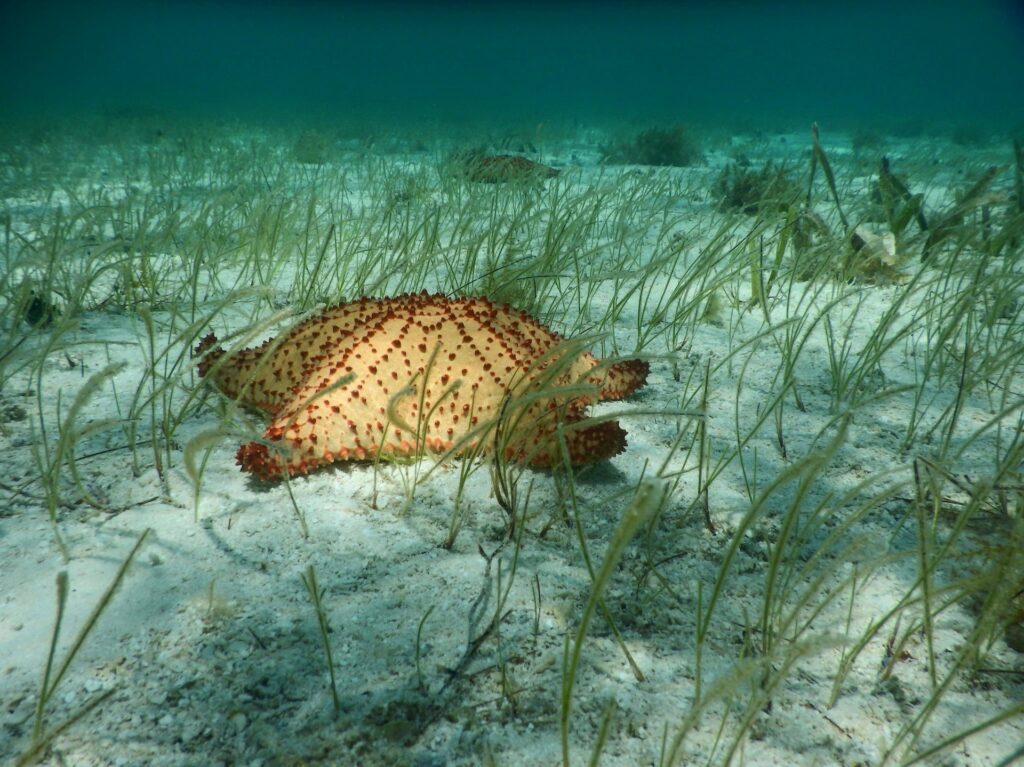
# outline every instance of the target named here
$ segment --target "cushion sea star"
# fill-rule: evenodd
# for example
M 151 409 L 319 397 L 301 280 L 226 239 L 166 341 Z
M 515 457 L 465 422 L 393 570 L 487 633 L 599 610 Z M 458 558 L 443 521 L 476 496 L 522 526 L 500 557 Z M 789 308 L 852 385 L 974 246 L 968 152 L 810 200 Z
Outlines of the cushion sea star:
M 639 359 L 603 365 L 577 342 L 567 340 L 524 313 L 482 298 L 456 298 L 420 293 L 380 299 L 366 298 L 329 308 L 259 346 L 228 354 L 211 333 L 197 345 L 200 376 L 208 376 L 223 393 L 272 416 L 263 440 L 241 446 L 237 463 L 260 480 L 303 474 L 320 465 L 337 461 L 420 455 L 425 452 L 460 454 L 489 450 L 498 440 L 507 458 L 550 468 L 560 460 L 559 433 L 564 435 L 570 461 L 579 465 L 615 456 L 626 447 L 625 432 L 614 420 L 583 423 L 589 401 L 624 398 L 645 384 L 649 365 Z
M 522 181 L 539 181 L 544 179 L 557 177 L 561 173 L 558 169 L 547 166 L 524 157 L 513 155 L 473 155 L 466 159 L 465 175 L 470 181 L 486 183 L 500 183 Z

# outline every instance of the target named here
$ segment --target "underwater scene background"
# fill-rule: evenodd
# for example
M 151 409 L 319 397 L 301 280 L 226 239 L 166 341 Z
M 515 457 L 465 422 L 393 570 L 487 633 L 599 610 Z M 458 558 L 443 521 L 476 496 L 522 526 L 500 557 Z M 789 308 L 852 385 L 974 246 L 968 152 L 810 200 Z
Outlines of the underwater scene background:
M 696 122 L 726 119 L 748 125 L 788 124 L 930 120 L 987 124 L 1020 119 L 1024 69 L 1024 9 L 1010 0 L 827 3 L 813 2 L 495 2 L 230 2 L 44 2 L 5 2 L 0 30 L 0 65 L 9 75 L 0 90 L 4 111 L 68 111 L 135 107 L 212 115 L 285 119 L 303 115 L 394 119 L 564 121 L 651 119 Z
M 1004 767 L 1024 761 L 1024 11 L 1014 2 L 240 2 L 43 2 L 0 3 L 0 629 L 0 761 L 17 765 L 624 765 L 787 765 Z

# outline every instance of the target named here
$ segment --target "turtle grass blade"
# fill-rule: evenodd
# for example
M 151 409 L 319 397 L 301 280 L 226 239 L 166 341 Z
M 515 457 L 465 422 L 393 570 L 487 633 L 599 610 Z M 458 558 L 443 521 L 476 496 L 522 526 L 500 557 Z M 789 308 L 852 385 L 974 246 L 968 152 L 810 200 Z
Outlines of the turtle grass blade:
M 58 593 L 57 618 L 44 671 L 39 700 L 37 704 L 31 746 L 23 759 L 28 759 L 30 754 L 38 753 L 39 747 L 65 727 L 61 726 L 44 736 L 43 729 L 46 705 L 53 696 L 64 676 L 126 576 L 129 567 L 150 532 L 148 527 L 141 534 L 126 558 L 120 566 L 114 578 L 95 606 L 72 643 L 56 672 L 52 672 L 68 591 L 68 578 L 65 570 L 57 575 Z M 99 704 L 104 695 L 90 703 L 89 707 Z M 88 712 L 83 710 L 74 720 Z
M 820 164 L 837 210 L 838 215 L 845 231 L 849 229 L 849 225 L 841 206 L 834 175 L 826 154 L 820 143 L 819 136 L 819 129 L 817 123 L 812 123 L 812 155 L 810 175 L 808 184 L 807 203 L 810 206 L 814 177 L 816 166 Z
M 1013 143 L 1015 163 L 1015 192 L 1018 212 L 1024 213 L 1024 144 L 1018 139 L 1014 139 Z
M 657 513 L 666 500 L 667 484 L 654 480 L 646 480 L 638 486 L 633 502 L 626 509 L 610 540 L 600 569 L 594 579 L 589 598 L 585 606 L 575 636 L 571 641 L 567 635 L 564 647 L 560 726 L 563 766 L 567 767 L 570 763 L 569 740 L 569 724 L 574 685 L 581 658 L 583 644 L 593 615 L 626 547 L 643 525 Z
M 897 235 L 901 234 L 912 219 L 916 221 L 921 232 L 927 231 L 929 227 L 923 208 L 923 194 L 913 194 L 905 182 L 891 172 L 890 163 L 888 157 L 883 157 L 880 163 L 878 178 L 878 188 L 884 204 L 889 222 L 890 230 Z M 897 205 L 897 200 L 903 201 L 902 208 Z
M 922 250 L 921 257 L 922 262 L 928 260 L 933 250 L 954 233 L 962 222 L 965 215 L 984 203 L 986 199 L 986 193 L 993 180 L 1003 169 L 998 166 L 990 166 L 982 176 L 965 192 L 960 201 L 947 211 L 931 230 Z

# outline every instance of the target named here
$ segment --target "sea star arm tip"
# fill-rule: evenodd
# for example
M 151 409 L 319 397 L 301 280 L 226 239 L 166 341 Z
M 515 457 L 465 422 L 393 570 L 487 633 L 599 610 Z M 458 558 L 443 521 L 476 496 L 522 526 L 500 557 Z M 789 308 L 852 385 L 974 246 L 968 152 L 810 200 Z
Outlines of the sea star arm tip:
M 216 335 L 211 332 L 201 339 L 194 349 L 193 355 L 200 358 L 198 365 L 198 373 L 201 378 L 206 376 L 212 366 L 223 356 L 224 352 L 220 346 Z

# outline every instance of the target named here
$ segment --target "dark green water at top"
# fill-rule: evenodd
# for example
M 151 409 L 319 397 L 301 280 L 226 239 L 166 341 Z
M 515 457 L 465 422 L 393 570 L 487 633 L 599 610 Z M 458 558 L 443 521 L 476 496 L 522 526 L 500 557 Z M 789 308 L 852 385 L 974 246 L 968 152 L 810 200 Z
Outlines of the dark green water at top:
M 144 109 L 218 115 L 286 119 L 305 115 L 452 120 L 600 120 L 725 121 L 762 125 L 773 121 L 883 123 L 917 120 L 1018 125 L 1024 120 L 1024 11 L 1010 0 L 826 3 L 397 2 L 357 3 L 299 2 L 43 2 L 7 2 L 0 6 L 0 108 L 7 114 Z

